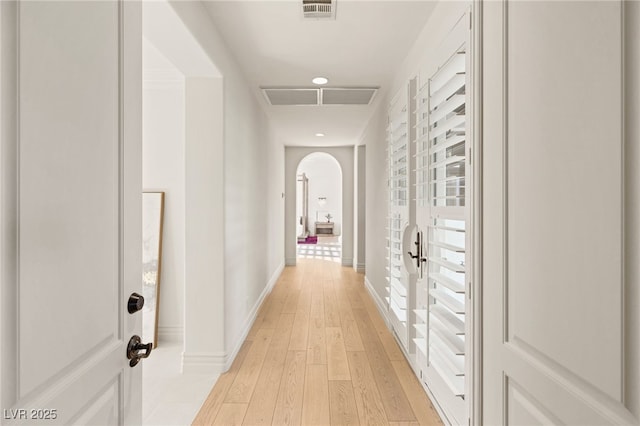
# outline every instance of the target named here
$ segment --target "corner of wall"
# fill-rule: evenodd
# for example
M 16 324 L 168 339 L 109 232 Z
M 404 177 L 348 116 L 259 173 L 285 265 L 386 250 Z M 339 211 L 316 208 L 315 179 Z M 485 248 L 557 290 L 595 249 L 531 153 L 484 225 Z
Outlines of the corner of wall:
M 286 258 L 285 261 L 285 265 L 288 266 L 296 266 L 297 262 L 297 259 L 295 258 Z

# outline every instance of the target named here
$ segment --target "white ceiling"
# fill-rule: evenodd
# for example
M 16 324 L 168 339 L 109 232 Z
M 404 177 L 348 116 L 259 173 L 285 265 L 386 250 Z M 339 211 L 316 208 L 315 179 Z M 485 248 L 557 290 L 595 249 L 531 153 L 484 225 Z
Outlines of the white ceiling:
M 435 1 L 419 0 L 407 1 L 337 0 L 336 20 L 317 20 L 303 19 L 301 9 L 302 0 L 275 1 L 271 0 L 249 1 L 205 1 L 206 6 L 216 27 L 235 56 L 256 93 L 261 97 L 260 86 L 312 87 L 311 79 L 316 76 L 324 76 L 330 79 L 328 87 L 380 87 L 382 92 L 425 24 L 434 6 Z M 371 106 L 271 106 L 263 102 L 277 135 L 285 145 L 308 146 L 326 146 L 356 144 L 374 109 L 375 99 Z M 314 136 L 317 132 L 325 133 L 324 138 Z

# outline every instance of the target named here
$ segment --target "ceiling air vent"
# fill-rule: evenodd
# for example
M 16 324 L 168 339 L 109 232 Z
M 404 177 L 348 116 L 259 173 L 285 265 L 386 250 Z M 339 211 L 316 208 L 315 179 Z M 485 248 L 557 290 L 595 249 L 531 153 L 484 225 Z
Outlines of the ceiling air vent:
M 303 17 L 313 19 L 335 19 L 335 11 L 336 7 L 335 0 L 303 0 L 302 9 L 303 7 Z
M 374 88 L 322 88 L 322 105 L 369 105 L 377 90 Z
M 262 91 L 270 105 L 277 106 L 332 105 L 369 105 L 372 101 L 378 89 L 374 88 L 291 88 L 276 87 L 268 88 L 263 87 Z
M 319 101 L 319 89 L 275 88 L 270 88 L 268 89 L 263 89 L 263 91 L 268 100 L 271 105 L 318 105 Z

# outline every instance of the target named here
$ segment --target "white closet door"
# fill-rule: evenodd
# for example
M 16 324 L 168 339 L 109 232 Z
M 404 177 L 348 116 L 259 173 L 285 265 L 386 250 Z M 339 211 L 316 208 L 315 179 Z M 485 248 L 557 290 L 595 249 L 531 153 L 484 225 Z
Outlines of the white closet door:
M 637 343 L 637 323 L 637 304 L 628 312 L 624 307 L 630 286 L 637 288 L 638 282 L 626 282 L 624 268 L 627 261 L 637 265 L 638 259 L 625 259 L 624 135 L 622 118 L 625 93 L 623 82 L 624 8 L 623 2 L 484 2 L 484 33 L 483 144 L 484 191 L 483 310 L 484 314 L 483 424 L 526 424 L 613 425 L 638 424 L 638 359 L 627 355 Z M 628 237 L 637 245 L 637 235 Z

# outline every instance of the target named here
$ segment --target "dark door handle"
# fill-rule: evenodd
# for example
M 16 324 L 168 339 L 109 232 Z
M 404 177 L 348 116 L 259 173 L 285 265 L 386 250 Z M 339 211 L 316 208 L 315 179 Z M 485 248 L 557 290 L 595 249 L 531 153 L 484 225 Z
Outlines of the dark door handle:
M 151 352 L 153 347 L 152 343 L 143 344 L 139 335 L 133 335 L 130 340 L 127 347 L 127 357 L 130 361 L 129 366 L 133 367 L 137 365 L 142 358 L 148 358 Z
M 416 267 L 420 270 L 422 261 L 423 262 L 427 260 L 422 257 L 421 232 L 419 230 L 416 234 L 416 240 L 414 243 L 416 246 L 416 252 L 415 256 L 412 252 L 409 252 L 409 256 L 410 255 L 412 259 L 416 259 Z
M 135 293 L 132 293 L 128 301 L 127 307 L 130 314 L 133 314 L 139 311 L 143 308 L 145 301 L 144 297 L 138 293 L 134 292 Z

